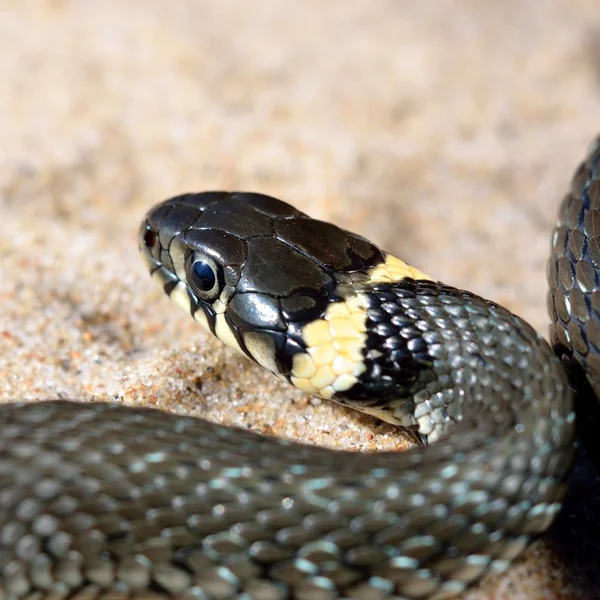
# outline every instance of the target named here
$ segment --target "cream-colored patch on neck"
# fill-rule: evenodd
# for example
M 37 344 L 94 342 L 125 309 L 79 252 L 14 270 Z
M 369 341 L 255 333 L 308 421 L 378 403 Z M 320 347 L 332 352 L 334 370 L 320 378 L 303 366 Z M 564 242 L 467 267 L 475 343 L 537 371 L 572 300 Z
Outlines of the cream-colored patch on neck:
M 434 279 L 415 268 L 409 265 L 403 261 L 391 255 L 387 254 L 385 258 L 385 262 L 368 271 L 371 282 L 379 283 L 400 281 L 406 278 L 412 278 L 418 280 L 436 281 Z
M 301 333 L 307 349 L 305 353 L 295 355 L 292 362 L 291 379 L 292 383 L 301 390 L 329 399 L 336 393 L 346 391 L 358 382 L 358 378 L 366 369 L 364 362 L 364 347 L 366 339 L 367 304 L 365 295 L 359 294 L 345 301 L 330 303 L 323 317 L 305 325 Z

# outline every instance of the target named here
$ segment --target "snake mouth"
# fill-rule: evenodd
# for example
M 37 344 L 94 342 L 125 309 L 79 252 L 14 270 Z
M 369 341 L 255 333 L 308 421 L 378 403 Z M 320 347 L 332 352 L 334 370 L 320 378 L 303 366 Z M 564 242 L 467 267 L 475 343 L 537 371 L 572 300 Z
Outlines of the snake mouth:
M 182 242 L 182 237 L 193 225 L 202 212 L 201 208 L 186 204 L 186 198 L 191 195 L 183 195 L 162 202 L 149 211 L 140 226 L 138 237 L 138 245 L 144 261 L 152 277 L 173 301 L 207 329 L 214 334 L 214 315 L 204 307 L 188 281 L 188 273 L 190 262 L 193 257 L 193 250 Z
M 147 217 L 141 224 L 138 237 L 138 245 L 144 261 L 152 277 L 161 284 L 165 292 L 169 295 L 181 280 L 177 274 L 170 255 L 168 249 L 164 247 L 161 241 L 158 228 L 154 226 Z
M 175 303 L 225 344 L 280 376 L 287 367 L 281 362 L 291 354 L 283 350 L 286 343 L 286 327 L 281 317 L 281 300 L 264 289 L 261 280 L 268 275 L 265 256 L 258 256 L 260 264 L 257 268 L 252 250 L 255 244 L 273 237 L 272 216 L 284 203 L 261 195 L 218 192 L 206 192 L 199 194 L 188 194 L 168 199 L 150 210 L 141 224 L 138 237 L 140 250 L 152 277 Z M 294 216 L 302 213 L 284 205 Z M 243 274 L 246 266 L 250 276 Z

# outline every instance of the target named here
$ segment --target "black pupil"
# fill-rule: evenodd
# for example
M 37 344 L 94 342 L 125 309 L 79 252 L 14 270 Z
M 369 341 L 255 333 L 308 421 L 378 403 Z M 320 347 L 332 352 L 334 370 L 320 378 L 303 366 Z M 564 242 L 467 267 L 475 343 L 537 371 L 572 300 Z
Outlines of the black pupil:
M 194 282 L 197 288 L 202 291 L 210 291 L 214 287 L 216 280 L 214 272 L 210 265 L 205 262 L 198 261 L 193 264 L 192 269 L 195 281 Z

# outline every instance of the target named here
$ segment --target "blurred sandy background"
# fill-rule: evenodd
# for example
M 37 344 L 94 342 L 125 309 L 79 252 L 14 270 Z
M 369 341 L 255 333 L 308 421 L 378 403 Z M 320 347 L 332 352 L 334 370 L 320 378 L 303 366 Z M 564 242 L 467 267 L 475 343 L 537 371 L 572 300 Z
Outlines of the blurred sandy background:
M 435 0 L 336 0 L 102 1 L 0 1 L 0 401 L 56 397 L 144 403 L 311 442 L 366 450 L 402 447 L 393 429 L 290 390 L 208 338 L 153 287 L 136 253 L 138 220 L 153 203 L 180 192 L 219 188 L 259 191 L 279 196 L 315 216 L 337 222 L 368 237 L 432 275 L 504 303 L 544 333 L 547 329 L 545 267 L 557 204 L 573 170 L 600 125 L 600 12 L 597 0 Z M 600 492 L 583 464 L 569 505 L 557 527 L 503 578 L 489 579 L 466 598 L 600 598 Z

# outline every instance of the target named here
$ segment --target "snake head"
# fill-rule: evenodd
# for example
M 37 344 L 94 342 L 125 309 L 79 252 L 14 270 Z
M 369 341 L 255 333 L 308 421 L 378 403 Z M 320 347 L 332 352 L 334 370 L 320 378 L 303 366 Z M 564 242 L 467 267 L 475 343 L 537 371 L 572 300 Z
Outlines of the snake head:
M 383 253 L 368 240 L 327 223 L 312 219 L 286 203 L 265 195 L 249 193 L 207 192 L 177 196 L 162 202 L 149 211 L 140 228 L 140 248 L 153 277 L 173 300 L 209 331 L 231 347 L 280 376 L 294 382 L 294 357 L 307 352 L 312 340 L 306 338 L 306 326 L 323 320 L 332 303 L 344 302 L 356 297 L 356 284 L 369 278 L 368 271 L 385 260 Z M 308 391 L 320 393 L 318 386 Z

